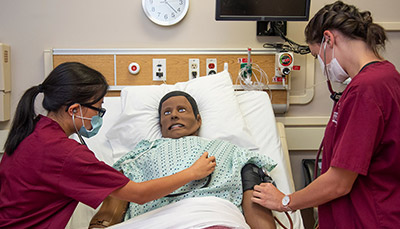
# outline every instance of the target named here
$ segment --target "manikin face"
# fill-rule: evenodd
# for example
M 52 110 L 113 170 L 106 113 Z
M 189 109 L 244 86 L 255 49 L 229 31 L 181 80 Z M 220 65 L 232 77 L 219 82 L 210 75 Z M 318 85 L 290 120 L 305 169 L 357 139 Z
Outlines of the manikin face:
M 201 125 L 201 119 L 199 114 L 195 118 L 192 107 L 189 101 L 183 96 L 173 96 L 168 99 L 162 103 L 160 121 L 162 136 L 168 138 L 174 138 L 174 139 L 186 136 L 194 136 L 198 135 L 198 131 Z

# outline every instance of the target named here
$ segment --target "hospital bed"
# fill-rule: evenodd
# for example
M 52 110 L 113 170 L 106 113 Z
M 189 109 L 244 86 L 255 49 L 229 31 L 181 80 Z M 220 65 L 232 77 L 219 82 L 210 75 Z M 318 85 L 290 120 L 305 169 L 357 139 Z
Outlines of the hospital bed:
M 143 139 L 153 140 L 161 137 L 158 122 L 158 104 L 161 97 L 169 91 L 174 90 L 183 90 L 192 95 L 197 101 L 202 119 L 202 125 L 199 135 L 210 139 L 218 138 L 230 141 L 242 147 L 252 150 L 256 150 L 271 157 L 278 164 L 270 173 L 278 188 L 286 194 L 294 192 L 294 187 L 283 125 L 276 122 L 268 93 L 263 91 L 234 91 L 229 73 L 225 70 L 217 74 L 171 85 L 131 86 L 123 88 L 120 97 L 106 97 L 103 106 L 107 109 L 102 128 L 96 136 L 85 140 L 88 146 L 99 159 L 110 165 L 127 152 L 133 149 L 138 142 Z M 191 198 L 162 207 L 114 226 L 116 228 L 199 228 L 216 225 L 229 226 L 233 228 L 248 228 L 240 211 L 230 202 L 214 197 L 200 197 L 198 198 Z M 100 207 L 95 210 L 80 203 L 66 228 L 87 228 L 92 217 Z M 293 222 L 293 228 L 304 228 L 300 212 L 288 213 Z M 289 228 L 289 221 L 285 214 L 277 212 L 272 212 L 276 218 Z

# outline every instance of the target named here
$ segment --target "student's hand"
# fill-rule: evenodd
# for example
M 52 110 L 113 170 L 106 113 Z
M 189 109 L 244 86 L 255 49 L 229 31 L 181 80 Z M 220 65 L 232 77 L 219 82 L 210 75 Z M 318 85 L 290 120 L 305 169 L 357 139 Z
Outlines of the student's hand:
M 207 176 L 213 172 L 215 168 L 216 164 L 215 158 L 214 156 L 208 157 L 208 152 L 206 152 L 189 168 L 191 171 L 193 176 L 193 180 L 198 180 L 203 178 Z
M 262 183 L 259 185 L 255 185 L 254 187 L 253 196 L 251 199 L 253 202 L 258 204 L 269 209 L 279 211 L 283 211 L 282 207 L 282 199 L 285 195 L 281 192 L 271 183 Z

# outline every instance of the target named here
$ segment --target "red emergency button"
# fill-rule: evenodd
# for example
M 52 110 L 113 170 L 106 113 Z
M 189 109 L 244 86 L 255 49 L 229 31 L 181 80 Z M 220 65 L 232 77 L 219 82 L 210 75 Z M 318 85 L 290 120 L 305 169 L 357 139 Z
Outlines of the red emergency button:
M 128 69 L 131 74 L 138 74 L 140 70 L 140 65 L 138 63 L 134 62 L 133 62 L 129 65 Z

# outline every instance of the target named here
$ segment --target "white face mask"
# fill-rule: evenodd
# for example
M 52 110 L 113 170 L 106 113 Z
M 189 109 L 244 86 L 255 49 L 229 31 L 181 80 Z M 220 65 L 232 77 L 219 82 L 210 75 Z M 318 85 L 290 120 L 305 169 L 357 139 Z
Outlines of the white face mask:
M 323 73 L 330 81 L 342 83 L 343 82 L 347 79 L 349 78 L 349 76 L 340 65 L 337 60 L 334 56 L 334 50 L 333 48 L 332 55 L 332 59 L 330 63 L 326 64 L 322 59 L 318 53 L 318 58 Z M 323 43 L 324 45 L 324 49 L 323 51 L 325 55 L 327 43 L 324 43 L 324 36 L 321 43 L 320 54 L 321 52 L 322 45 Z M 324 58 L 325 60 L 326 62 L 326 58 Z

